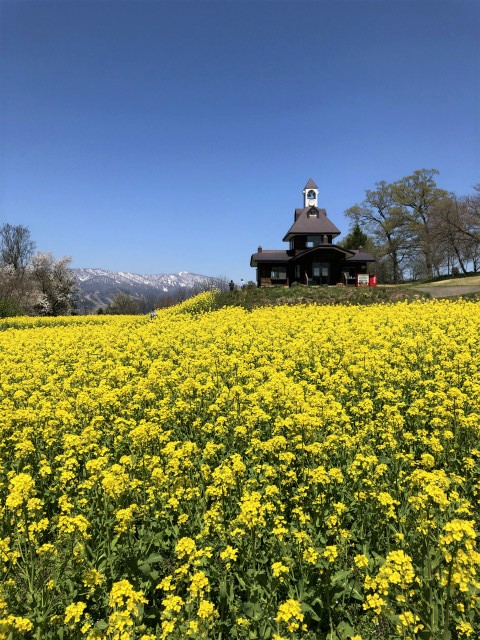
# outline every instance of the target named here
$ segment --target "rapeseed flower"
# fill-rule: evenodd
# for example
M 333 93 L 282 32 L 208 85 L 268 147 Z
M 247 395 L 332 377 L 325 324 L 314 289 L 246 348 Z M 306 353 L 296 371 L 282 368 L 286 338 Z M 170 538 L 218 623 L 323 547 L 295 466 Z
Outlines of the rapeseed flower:
M 208 312 L 216 297 L 209 295 L 178 308 L 159 312 L 161 323 L 138 317 L 19 319 L 0 334 L 0 634 L 51 638 L 70 633 L 70 624 L 88 639 L 215 638 L 227 628 L 239 637 L 262 632 L 283 637 L 327 634 L 322 621 L 329 619 L 334 629 L 350 615 L 352 629 L 371 629 L 377 617 L 384 628 L 410 639 L 427 624 L 432 637 L 442 636 L 445 619 L 453 636 L 479 637 L 480 557 L 478 547 L 480 372 L 480 316 L 477 303 L 462 301 L 356 307 L 274 307 L 247 312 L 237 308 Z M 64 598 L 75 591 L 89 605 L 82 611 Z M 336 603 L 318 595 L 333 589 L 342 595 Z M 438 617 L 424 600 L 427 590 L 436 604 Z M 291 591 L 301 578 L 302 604 Z

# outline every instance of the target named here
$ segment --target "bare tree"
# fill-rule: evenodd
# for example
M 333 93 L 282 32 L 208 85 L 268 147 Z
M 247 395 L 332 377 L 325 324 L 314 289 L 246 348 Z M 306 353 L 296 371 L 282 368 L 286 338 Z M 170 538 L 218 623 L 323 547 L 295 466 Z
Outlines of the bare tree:
M 415 236 L 424 260 L 426 276 L 432 277 L 435 269 L 438 275 L 439 267 L 438 262 L 435 258 L 434 231 L 432 216 L 432 209 L 440 201 L 448 196 L 448 192 L 437 187 L 435 179 L 439 172 L 435 169 L 423 169 L 414 171 L 412 175 L 404 177 L 391 185 L 392 196 L 396 204 L 408 213 L 405 218 L 411 231 Z
M 345 214 L 356 222 L 372 237 L 378 267 L 385 269 L 386 265 L 391 264 L 391 278 L 395 283 L 401 280 L 403 270 L 408 270 L 414 279 L 438 275 L 445 266 L 449 273 L 458 268 L 465 274 L 472 264 L 475 271 L 480 267 L 480 185 L 474 186 L 475 194 L 459 198 L 438 187 L 435 179 L 439 172 L 434 169 L 422 169 L 391 184 L 377 182 L 374 190 L 367 190 L 364 201 L 348 209 Z
M 11 266 L 17 274 L 23 271 L 31 258 L 35 249 L 35 244 L 30 238 L 30 232 L 28 228 L 21 225 L 13 225 L 6 223 L 0 227 L 0 259 L 3 266 Z
M 453 195 L 438 202 L 432 209 L 432 215 L 436 236 L 435 243 L 439 250 L 443 248 L 447 261 L 452 268 L 456 262 L 465 275 L 468 271 L 469 263 L 473 263 L 480 244 L 480 236 L 470 212 L 467 198 L 458 198 Z
M 0 227 L 0 300 L 4 316 L 12 310 L 20 311 L 24 313 L 31 311 L 33 288 L 30 280 L 25 273 L 25 268 L 32 255 L 35 245 L 30 239 L 29 229 L 20 225 L 16 226 L 6 223 Z
M 397 205 L 393 197 L 391 186 L 384 181 L 376 182 L 375 189 L 366 191 L 366 196 L 363 202 L 348 209 L 345 214 L 363 227 L 371 236 L 379 259 L 387 259 L 391 266 L 391 279 L 396 283 L 402 279 L 402 273 L 401 264 L 408 251 L 412 251 L 411 235 L 406 224 L 404 208 Z

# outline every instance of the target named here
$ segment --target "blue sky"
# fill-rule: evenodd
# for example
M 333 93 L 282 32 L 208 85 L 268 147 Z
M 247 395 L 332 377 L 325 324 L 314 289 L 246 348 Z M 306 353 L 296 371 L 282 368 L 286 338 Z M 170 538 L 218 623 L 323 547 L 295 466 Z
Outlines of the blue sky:
M 287 248 L 281 240 L 293 221 L 293 209 L 302 205 L 302 189 L 311 176 L 319 186 L 319 205 L 345 234 L 349 228 L 342 212 L 363 198 L 365 191 L 381 180 L 394 181 L 422 167 L 439 169 L 439 186 L 466 195 L 480 179 L 480 3 L 476 0 L 287 1 L 37 0 L 0 0 L 0 221 L 28 226 L 38 249 L 73 257 L 72 265 L 142 273 L 174 273 L 182 270 L 237 280 L 255 279 L 248 262 L 260 243 L 264 248 Z

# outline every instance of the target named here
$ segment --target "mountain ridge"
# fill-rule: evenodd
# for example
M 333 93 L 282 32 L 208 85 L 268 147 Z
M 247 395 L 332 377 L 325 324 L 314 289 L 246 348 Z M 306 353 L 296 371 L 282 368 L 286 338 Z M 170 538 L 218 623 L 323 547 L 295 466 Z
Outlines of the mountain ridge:
M 187 298 L 189 293 L 222 285 L 222 279 L 183 271 L 167 274 L 141 274 L 124 271 L 114 271 L 98 268 L 72 268 L 71 271 L 75 278 L 78 288 L 78 307 L 86 312 L 91 311 L 110 304 L 113 298 L 120 293 L 124 293 L 143 301 L 146 307 L 152 307 L 162 298 L 175 295 Z

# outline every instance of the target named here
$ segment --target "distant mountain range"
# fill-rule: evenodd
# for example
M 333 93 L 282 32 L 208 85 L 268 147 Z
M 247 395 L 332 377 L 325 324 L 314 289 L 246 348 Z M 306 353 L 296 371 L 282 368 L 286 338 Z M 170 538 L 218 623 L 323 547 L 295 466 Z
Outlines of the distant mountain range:
M 125 272 L 117 272 L 94 268 L 76 269 L 71 269 L 77 281 L 79 289 L 78 309 L 80 313 L 107 306 L 118 293 L 125 293 L 143 301 L 147 310 L 163 297 L 190 293 L 193 291 L 218 286 L 223 283 L 216 278 L 185 272 L 171 274 L 143 275 Z

